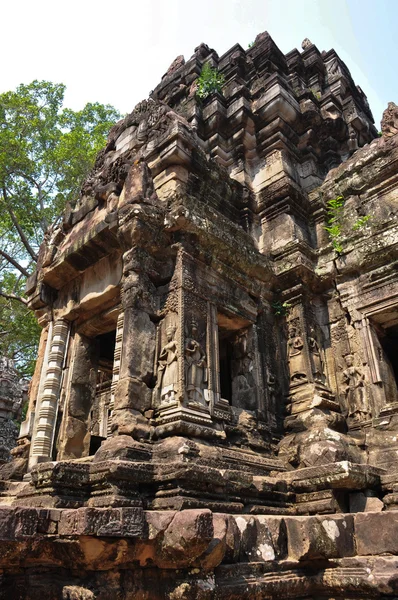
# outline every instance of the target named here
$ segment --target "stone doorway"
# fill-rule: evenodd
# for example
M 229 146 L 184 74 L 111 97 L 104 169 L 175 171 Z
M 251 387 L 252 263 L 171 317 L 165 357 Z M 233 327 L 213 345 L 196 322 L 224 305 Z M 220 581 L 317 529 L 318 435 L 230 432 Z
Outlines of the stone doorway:
M 227 330 L 219 329 L 219 364 L 220 390 L 221 398 L 228 401 L 228 403 L 232 403 L 232 386 L 233 372 L 232 363 L 234 355 L 234 343 L 236 332 Z
M 395 382 L 398 383 L 398 324 L 394 326 L 383 330 L 383 335 L 380 336 L 380 343 L 384 351 L 385 358 L 389 363 L 395 379 Z
M 112 383 L 114 360 L 116 341 L 116 329 L 99 335 L 94 338 L 98 348 L 98 366 L 96 378 L 95 395 L 93 405 L 90 414 L 90 429 L 91 437 L 90 442 L 89 455 L 93 455 L 99 448 L 102 442 L 107 436 L 108 423 L 110 419 L 111 387 Z

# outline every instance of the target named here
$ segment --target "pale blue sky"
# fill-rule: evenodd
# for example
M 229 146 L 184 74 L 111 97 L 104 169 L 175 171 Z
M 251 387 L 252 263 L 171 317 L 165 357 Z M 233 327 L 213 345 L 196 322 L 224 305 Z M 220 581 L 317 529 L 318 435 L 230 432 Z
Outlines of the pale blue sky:
M 306 36 L 322 51 L 333 47 L 347 64 L 355 80 L 367 94 L 378 128 L 382 112 L 390 100 L 398 102 L 398 79 L 396 75 L 398 0 L 145 0 L 141 1 L 109 0 L 70 0 L 64 3 L 59 0 L 10 0 L 2 8 L 2 61 L 0 91 L 12 90 L 20 83 L 28 83 L 34 79 L 46 79 L 67 84 L 66 104 L 75 109 L 81 108 L 88 100 L 112 104 L 123 112 L 128 112 L 155 87 L 173 59 L 180 53 L 189 58 L 198 44 L 204 41 L 221 55 L 237 41 L 246 48 L 259 32 L 267 30 L 284 53 L 300 45 Z

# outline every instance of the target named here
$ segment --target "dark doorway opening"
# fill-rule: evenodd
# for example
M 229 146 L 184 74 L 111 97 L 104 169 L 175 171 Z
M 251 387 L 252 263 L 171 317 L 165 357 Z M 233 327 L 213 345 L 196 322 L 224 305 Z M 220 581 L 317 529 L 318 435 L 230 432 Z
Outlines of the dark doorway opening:
M 236 333 L 219 330 L 219 357 L 220 379 L 220 392 L 222 398 L 231 402 L 232 400 L 232 382 L 233 374 L 232 370 L 233 350 L 233 339 Z
M 98 367 L 96 381 L 96 388 L 94 401 L 91 412 L 91 425 L 90 430 L 91 436 L 89 454 L 92 455 L 96 453 L 102 442 L 107 436 L 109 417 L 109 406 L 111 398 L 111 389 L 113 370 L 114 356 L 116 341 L 116 329 L 112 331 L 96 336 L 95 340 L 97 344 L 98 352 Z
M 99 351 L 99 356 L 97 378 L 97 390 L 112 380 L 113 365 L 116 340 L 116 330 L 114 330 L 100 335 L 95 338 L 97 340 Z
M 90 456 L 94 455 L 100 447 L 102 442 L 106 438 L 104 438 L 100 436 L 91 435 L 89 453 Z
M 384 330 L 385 334 L 380 339 L 381 345 L 390 364 L 394 374 L 396 382 L 398 383 L 398 325 Z

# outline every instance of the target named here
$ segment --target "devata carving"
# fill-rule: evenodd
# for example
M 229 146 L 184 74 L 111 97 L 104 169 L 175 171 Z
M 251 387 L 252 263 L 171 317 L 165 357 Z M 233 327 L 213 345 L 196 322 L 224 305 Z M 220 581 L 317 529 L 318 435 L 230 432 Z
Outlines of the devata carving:
M 348 412 L 348 417 L 352 418 L 357 421 L 371 418 L 370 410 L 367 403 L 365 385 L 365 377 L 361 369 L 354 365 L 354 359 L 352 355 L 347 355 L 345 358 L 346 368 L 343 372 L 343 380 L 346 385 L 345 390 L 345 395 Z
M 316 334 L 315 330 L 312 326 L 310 329 L 310 335 L 308 339 L 309 350 L 311 359 L 313 376 L 315 381 L 324 382 L 325 380 L 324 368 L 322 356 L 322 351 L 318 342 L 316 338 Z
M 304 352 L 304 342 L 299 327 L 292 324 L 289 327 L 288 352 L 288 358 L 291 383 L 302 383 L 308 380 L 306 364 Z
M 237 334 L 234 340 L 233 347 L 232 376 L 232 405 L 249 410 L 253 410 L 257 409 L 256 400 L 255 383 L 253 375 L 253 364 L 254 354 L 249 341 L 248 331 L 242 331 Z
M 188 401 L 194 404 L 205 406 L 207 405 L 204 394 L 207 381 L 207 370 L 206 355 L 197 339 L 198 337 L 198 323 L 193 319 L 190 324 L 191 337 L 188 338 L 185 348 L 185 385 Z
M 158 386 L 160 390 L 160 394 L 161 402 L 169 402 L 174 400 L 178 384 L 178 346 L 177 342 L 174 338 L 176 328 L 170 325 L 166 330 L 167 343 L 163 347 L 159 355 L 158 364 Z

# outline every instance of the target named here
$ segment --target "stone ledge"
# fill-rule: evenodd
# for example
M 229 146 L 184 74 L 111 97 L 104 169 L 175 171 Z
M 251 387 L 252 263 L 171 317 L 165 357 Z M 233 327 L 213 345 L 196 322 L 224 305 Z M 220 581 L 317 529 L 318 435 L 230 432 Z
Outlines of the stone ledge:
M 386 470 L 364 464 L 357 464 L 346 461 L 339 462 L 298 469 L 294 471 L 283 473 L 283 479 L 292 485 L 295 490 L 299 492 L 312 492 L 316 490 L 331 489 L 360 490 L 380 486 L 380 478 Z
M 178 568 L 190 562 L 205 561 L 212 568 L 223 562 L 238 562 L 242 560 L 268 562 L 277 558 L 297 561 L 322 560 L 349 557 L 356 555 L 398 554 L 398 512 L 343 514 L 315 516 L 232 515 L 213 513 L 207 509 L 191 509 L 179 511 L 145 511 L 138 507 L 114 508 L 45 509 L 0 507 L 0 540 L 11 549 L 34 543 L 38 549 L 43 545 L 54 544 L 55 548 L 62 540 L 70 542 L 81 549 L 82 568 L 90 558 L 84 555 L 84 547 L 98 541 L 99 546 L 125 547 L 126 553 L 118 558 L 118 565 L 126 564 L 133 558 L 146 566 L 147 560 L 144 556 L 151 556 L 151 564 L 163 565 L 165 561 L 165 552 L 168 557 L 167 562 Z M 0 551 L 0 568 L 7 566 L 7 556 Z M 200 552 L 192 549 L 200 547 Z
M 0 598 L 36 599 L 50 597 L 55 599 L 100 600 L 111 597 L 128 600 L 132 593 L 153 599 L 172 598 L 183 600 L 244 599 L 294 598 L 314 594 L 329 598 L 344 590 L 345 594 L 353 593 L 372 598 L 379 598 L 381 585 L 385 594 L 397 593 L 398 543 L 398 513 L 366 513 L 300 517 L 233 515 L 213 513 L 209 510 L 159 511 L 144 511 L 138 508 L 103 509 L 83 508 L 72 510 L 54 509 L 50 510 L 0 507 L 0 568 L 2 572 L 2 588 Z M 25 585 L 19 595 L 12 595 L 21 583 Z M 41 595 L 33 591 L 42 585 Z

